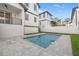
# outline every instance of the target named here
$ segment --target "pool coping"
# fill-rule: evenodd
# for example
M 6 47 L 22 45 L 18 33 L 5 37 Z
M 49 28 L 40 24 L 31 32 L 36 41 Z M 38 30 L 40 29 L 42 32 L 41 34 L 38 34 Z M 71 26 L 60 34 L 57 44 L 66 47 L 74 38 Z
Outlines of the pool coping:
M 40 34 L 36 34 L 24 35 L 24 39 L 27 38 L 36 36 L 41 35 L 47 34 L 45 33 L 38 33 Z

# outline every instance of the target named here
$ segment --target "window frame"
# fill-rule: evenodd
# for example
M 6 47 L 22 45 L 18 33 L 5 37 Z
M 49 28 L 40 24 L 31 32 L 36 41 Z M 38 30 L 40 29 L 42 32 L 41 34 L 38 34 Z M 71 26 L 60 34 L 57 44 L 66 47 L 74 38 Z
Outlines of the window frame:
M 3 15 L 4 16 L 0 16 L 0 23 L 7 24 L 11 24 L 11 21 L 12 13 L 2 10 L 0 10 L 1 13 L 2 11 Z M 6 15 L 9 14 L 9 16 Z M 6 21 L 9 20 L 9 22 Z
M 0 10 L 0 12 L 3 12 L 4 16 L 2 18 L 0 15 L 0 23 L 3 24 L 9 24 L 18 25 L 22 25 L 22 19 L 17 18 L 15 17 L 11 17 L 13 16 L 12 12 L 9 12 L 4 10 Z M 16 19 L 17 22 L 16 23 L 14 22 Z M 21 23 L 18 23 L 18 19 L 20 22 Z
M 29 3 L 25 3 L 27 7 L 29 7 Z
M 43 18 L 45 18 L 45 12 L 43 15 Z
M 37 5 L 34 4 L 34 11 L 37 11 Z
M 37 22 L 37 18 L 35 16 L 34 18 L 34 22 L 36 23 Z
M 25 13 L 25 20 L 29 20 L 29 14 Z

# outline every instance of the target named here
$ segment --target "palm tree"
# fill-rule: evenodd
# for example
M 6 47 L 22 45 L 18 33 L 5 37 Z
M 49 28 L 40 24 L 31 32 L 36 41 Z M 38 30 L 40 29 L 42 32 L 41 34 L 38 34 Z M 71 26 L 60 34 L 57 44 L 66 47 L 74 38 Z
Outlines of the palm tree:
M 70 18 L 66 18 L 65 21 L 67 24 L 72 20 Z
M 57 23 L 58 21 L 59 23 L 60 19 L 56 17 L 57 18 L 54 18 Z

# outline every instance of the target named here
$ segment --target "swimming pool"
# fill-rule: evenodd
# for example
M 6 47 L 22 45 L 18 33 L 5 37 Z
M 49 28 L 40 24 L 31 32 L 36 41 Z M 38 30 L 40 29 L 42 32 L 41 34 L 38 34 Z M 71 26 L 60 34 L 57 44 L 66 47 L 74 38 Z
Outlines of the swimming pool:
M 41 47 L 46 48 L 53 42 L 54 42 L 61 36 L 59 35 L 50 34 L 47 34 L 43 35 L 39 35 L 31 37 L 25 38 L 27 40 L 35 44 L 36 44 Z

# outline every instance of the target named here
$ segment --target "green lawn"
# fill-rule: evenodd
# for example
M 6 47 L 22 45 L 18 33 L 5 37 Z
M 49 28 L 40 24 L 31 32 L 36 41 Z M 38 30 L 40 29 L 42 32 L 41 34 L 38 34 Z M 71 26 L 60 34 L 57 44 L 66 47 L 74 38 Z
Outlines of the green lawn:
M 71 36 L 70 34 L 72 46 L 73 55 L 75 56 L 79 56 L 79 35 L 73 34 Z
M 71 39 L 72 51 L 74 56 L 79 56 L 79 35 L 77 34 L 72 34 L 60 33 L 54 33 L 53 34 L 57 34 L 66 35 L 70 35 Z M 51 34 L 53 33 L 51 33 L 49 33 Z

